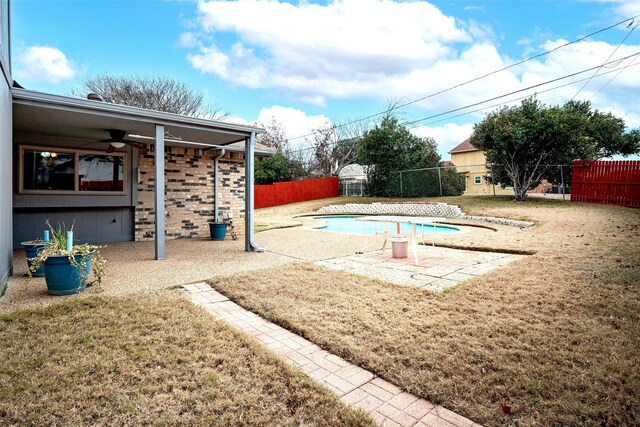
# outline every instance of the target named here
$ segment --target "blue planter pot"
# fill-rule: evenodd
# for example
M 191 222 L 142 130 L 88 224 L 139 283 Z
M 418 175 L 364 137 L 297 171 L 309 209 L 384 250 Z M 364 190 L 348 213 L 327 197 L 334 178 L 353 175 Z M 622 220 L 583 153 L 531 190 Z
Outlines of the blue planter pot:
M 210 235 L 212 240 L 223 241 L 225 238 L 228 224 L 224 223 L 209 223 L 210 231 Z
M 25 250 L 26 254 L 27 261 L 29 269 L 31 269 L 32 263 L 31 259 L 37 256 L 38 252 L 46 246 L 43 244 L 31 243 L 27 242 L 23 242 L 22 245 Z M 44 262 L 36 271 L 36 272 L 31 274 L 34 277 L 44 277 Z
M 55 256 L 53 257 L 48 257 L 45 262 L 45 279 L 49 293 L 53 295 L 67 295 L 79 293 L 85 290 L 89 275 L 91 260 L 87 259 L 83 274 L 81 270 L 72 265 L 68 257 L 64 256 Z M 82 259 L 82 255 L 76 255 L 75 258 L 76 263 L 80 263 Z

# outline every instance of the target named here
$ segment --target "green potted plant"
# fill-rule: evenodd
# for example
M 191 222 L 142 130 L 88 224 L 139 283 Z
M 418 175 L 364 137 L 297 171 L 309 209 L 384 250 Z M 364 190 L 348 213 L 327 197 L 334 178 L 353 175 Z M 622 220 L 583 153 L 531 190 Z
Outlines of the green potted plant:
M 20 244 L 23 246 L 27 260 L 28 266 L 32 276 L 35 277 L 44 277 L 44 265 L 41 265 L 35 272 L 31 272 L 32 259 L 36 257 L 39 251 L 40 251 L 44 248 L 46 244 L 44 240 L 40 238 L 32 240 L 23 242 Z
M 47 220 L 46 223 L 50 231 L 50 239 L 31 261 L 30 272 L 31 277 L 42 266 L 44 266 L 44 275 L 49 293 L 53 295 L 68 295 L 82 292 L 86 287 L 89 275 L 92 268 L 98 283 L 100 283 L 105 273 L 106 260 L 99 254 L 99 246 L 87 244 L 73 245 L 73 225 L 68 229 L 64 224 L 60 224 L 54 229 Z

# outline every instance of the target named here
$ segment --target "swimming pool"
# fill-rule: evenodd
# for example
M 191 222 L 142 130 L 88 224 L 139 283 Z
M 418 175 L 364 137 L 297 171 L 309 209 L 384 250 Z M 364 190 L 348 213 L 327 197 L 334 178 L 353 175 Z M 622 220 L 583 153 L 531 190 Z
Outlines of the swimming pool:
M 383 224 L 378 222 L 356 221 L 360 216 L 320 216 L 313 219 L 326 221 L 326 225 L 321 227 L 316 227 L 316 229 L 342 233 L 366 235 L 372 235 L 378 232 L 382 232 L 384 228 Z M 435 228 L 435 234 L 448 234 L 458 232 L 458 228 L 449 226 L 437 225 Z M 434 225 L 416 225 L 416 234 L 422 234 L 424 229 L 424 234 L 430 234 L 434 233 Z M 401 233 L 411 234 L 412 225 L 407 223 L 401 223 Z M 387 223 L 387 231 L 395 233 L 396 225 Z

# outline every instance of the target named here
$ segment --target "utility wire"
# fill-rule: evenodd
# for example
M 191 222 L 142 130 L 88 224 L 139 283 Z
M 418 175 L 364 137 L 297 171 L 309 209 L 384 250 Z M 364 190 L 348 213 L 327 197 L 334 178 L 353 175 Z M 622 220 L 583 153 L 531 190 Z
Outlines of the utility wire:
M 556 78 L 521 89 L 510 92 L 460 107 L 436 114 L 403 123 L 405 125 L 410 125 L 434 118 L 443 116 L 452 113 L 476 106 L 522 92 L 551 83 L 585 73 L 611 64 L 620 63 L 620 62 L 640 55 L 640 51 L 633 54 L 611 61 L 604 63 L 600 65 L 576 72 L 568 74 L 564 76 Z M 313 147 L 306 147 L 295 150 L 290 150 L 290 153 L 294 153 L 306 151 L 315 149 Z M 339 141 L 329 145 L 332 146 L 336 146 Z
M 339 128 L 370 119 L 387 113 L 394 110 L 402 108 L 455 89 L 485 78 L 543 56 L 601 33 L 616 27 L 628 21 L 633 21 L 640 16 L 640 14 L 632 17 L 627 18 L 607 27 L 600 29 L 572 41 L 565 43 L 554 48 L 533 56 L 527 58 L 499 69 L 466 81 L 419 98 L 400 104 L 395 105 L 389 109 L 343 123 L 335 126 Z M 291 141 L 308 137 L 317 134 L 317 130 L 309 133 L 289 138 L 286 140 Z
M 619 70 L 617 74 L 615 75 L 609 80 L 592 95 L 589 99 L 589 101 L 604 89 L 616 78 L 626 69 L 631 66 L 633 66 L 640 65 L 640 63 L 637 63 L 633 65 L 630 65 L 636 61 L 630 61 L 626 66 Z
M 460 117 L 504 105 L 525 99 L 532 95 L 526 95 L 506 101 L 494 104 L 473 110 L 447 117 L 421 124 L 424 125 L 428 125 Z M 554 87 L 541 91 L 535 92 L 534 96 L 567 87 L 590 79 L 592 77 L 573 81 L 559 86 Z M 602 77 L 615 72 L 615 71 L 619 71 L 619 73 L 632 66 L 639 66 L 640 62 L 630 66 L 633 61 L 623 67 L 614 69 L 598 75 L 597 77 Z M 413 125 L 411 128 L 417 127 L 419 125 Z M 617 76 L 616 74 L 610 81 Z
M 640 24 L 640 19 L 637 24 L 631 28 L 631 29 L 624 38 L 611 53 L 605 61 L 606 64 L 633 32 Z M 577 95 L 586 87 L 593 77 L 597 75 L 604 65 L 604 62 L 599 68 L 595 70 L 594 74 L 585 82 L 571 99 L 573 101 Z M 633 25 L 634 21 L 633 18 L 629 26 Z
M 603 66 L 611 64 L 640 55 L 640 51 L 636 53 L 613 61 L 607 62 L 595 67 L 576 72 L 541 83 L 524 88 L 491 98 L 462 107 L 457 108 L 444 113 L 440 113 L 423 118 L 408 122 L 405 124 L 411 124 L 437 117 L 450 113 L 462 110 L 463 109 L 475 106 L 521 92 L 538 87 L 574 76 L 603 67 Z

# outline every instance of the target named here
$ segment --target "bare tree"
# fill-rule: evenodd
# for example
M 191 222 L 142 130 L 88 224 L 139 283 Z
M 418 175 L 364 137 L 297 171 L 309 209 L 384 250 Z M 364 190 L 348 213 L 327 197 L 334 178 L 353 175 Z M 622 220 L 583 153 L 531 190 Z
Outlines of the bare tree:
M 272 116 L 271 121 L 268 125 L 261 123 L 257 123 L 258 126 L 264 128 L 265 132 L 257 136 L 257 142 L 270 148 L 272 148 L 281 153 L 288 156 L 290 150 L 289 147 L 289 142 L 286 137 L 284 127 Z
M 291 150 L 289 156 L 291 166 L 290 171 L 291 179 L 302 178 L 308 177 L 315 168 L 314 155 L 313 151 L 305 148 Z
M 326 176 L 337 176 L 344 167 L 356 161 L 356 148 L 361 136 L 366 130 L 368 124 L 361 120 L 349 120 L 342 123 L 333 123 L 327 122 L 321 127 L 313 131 L 313 139 L 310 143 L 312 148 L 314 163 L 314 169 Z
M 70 96 L 85 98 L 90 92 L 100 95 L 104 101 L 112 103 L 189 116 L 205 118 L 215 120 L 224 120 L 229 114 L 219 106 L 205 103 L 204 94 L 184 83 L 171 78 L 159 76 L 111 76 L 104 73 L 95 77 L 86 79 L 77 87 L 69 91 Z

